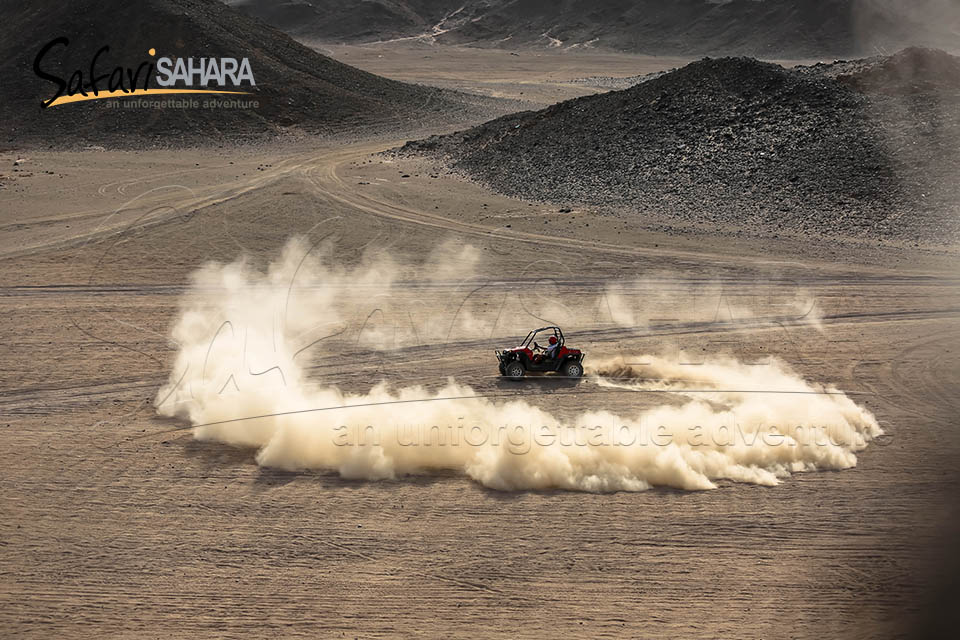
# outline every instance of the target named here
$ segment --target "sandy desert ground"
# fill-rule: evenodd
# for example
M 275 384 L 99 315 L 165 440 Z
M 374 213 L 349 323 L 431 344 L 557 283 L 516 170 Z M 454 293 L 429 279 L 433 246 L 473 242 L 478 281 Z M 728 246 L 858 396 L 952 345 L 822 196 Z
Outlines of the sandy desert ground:
M 676 230 L 622 211 L 570 211 L 501 197 L 423 164 L 378 154 L 430 130 L 348 143 L 147 152 L 2 152 L 0 247 L 2 486 L 0 624 L 7 636 L 222 637 L 546 636 L 820 638 L 915 637 L 943 610 L 941 584 L 956 574 L 958 415 L 960 296 L 955 253 L 921 247 L 893 247 L 855 241 L 749 240 L 696 228 Z M 859 453 L 856 468 L 796 474 L 774 487 L 722 481 L 710 492 L 657 488 L 642 492 L 498 491 L 452 471 L 375 482 L 345 479 L 330 471 L 281 471 L 256 464 L 254 450 L 194 439 L 185 420 L 159 417 L 153 403 L 171 374 L 176 349 L 168 337 L 193 272 L 209 259 L 228 263 L 246 253 L 256 268 L 264 268 L 296 233 L 312 241 L 333 240 L 336 263 L 349 266 L 382 252 L 407 268 L 388 298 L 357 296 L 355 312 L 306 369 L 312 383 L 365 394 L 377 381 L 439 389 L 452 377 L 491 397 L 516 397 L 563 417 L 598 408 L 627 413 L 663 402 L 662 394 L 540 378 L 509 384 L 498 378 L 492 352 L 506 337 L 558 317 L 591 362 L 659 353 L 691 367 L 718 354 L 760 364 L 775 355 L 808 381 L 836 387 L 875 415 L 886 434 Z M 583 92 L 519 66 L 482 75 L 483 61 L 473 75 L 476 90 L 543 102 Z M 570 53 L 564 76 L 630 75 L 676 61 L 617 62 Z M 636 317 L 625 323 L 593 303 L 603 290 L 616 290 Z M 438 278 L 429 261 L 439 253 L 455 266 L 471 255 L 471 269 Z M 409 70 L 422 53 L 399 47 L 389 59 Z M 451 319 L 448 332 L 415 334 L 430 318 Z M 480 322 L 467 330 L 453 321 L 465 304 Z M 386 350 L 370 349 L 359 337 L 369 327 Z

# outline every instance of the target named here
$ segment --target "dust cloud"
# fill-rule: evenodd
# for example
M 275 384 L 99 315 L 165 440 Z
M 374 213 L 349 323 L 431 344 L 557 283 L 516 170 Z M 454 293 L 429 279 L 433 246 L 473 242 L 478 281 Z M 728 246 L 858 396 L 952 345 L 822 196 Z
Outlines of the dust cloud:
M 719 358 L 691 367 L 654 356 L 595 362 L 584 381 L 561 388 L 558 394 L 576 394 L 576 404 L 590 408 L 572 417 L 547 408 L 556 402 L 535 383 L 482 389 L 449 377 L 437 389 L 415 384 L 398 387 L 381 382 L 361 394 L 311 380 L 310 363 L 337 357 L 337 344 L 393 344 L 396 329 L 367 332 L 365 320 L 375 299 L 400 295 L 410 272 L 387 256 L 374 256 L 351 268 L 333 266 L 333 246 L 313 247 L 295 238 L 277 260 L 261 271 L 244 258 L 230 264 L 208 264 L 197 271 L 171 335 L 177 351 L 170 379 L 155 398 L 158 413 L 190 421 L 196 438 L 256 449 L 259 465 L 288 470 L 332 470 L 347 478 L 381 480 L 441 470 L 460 472 L 487 487 L 501 490 L 558 489 L 598 492 L 644 490 L 657 485 L 689 490 L 713 489 L 720 479 L 771 486 L 795 472 L 854 467 L 857 453 L 882 432 L 873 416 L 841 391 L 805 380 L 775 360 L 761 366 L 743 364 L 732 358 Z M 432 256 L 417 271 L 441 277 L 466 275 L 444 262 L 450 251 Z M 451 319 L 426 316 L 418 331 L 448 335 Z M 453 322 L 476 323 L 479 319 L 458 311 Z M 617 412 L 603 407 L 610 398 L 617 398 Z M 467 250 L 468 264 L 475 266 L 480 257 Z
M 905 46 L 924 46 L 940 48 L 949 51 L 957 51 L 957 37 L 960 33 L 960 5 L 954 0 L 914 0 L 910 2 L 899 0 L 856 0 L 851 4 L 850 16 L 853 35 L 861 50 L 878 54 L 888 54 Z

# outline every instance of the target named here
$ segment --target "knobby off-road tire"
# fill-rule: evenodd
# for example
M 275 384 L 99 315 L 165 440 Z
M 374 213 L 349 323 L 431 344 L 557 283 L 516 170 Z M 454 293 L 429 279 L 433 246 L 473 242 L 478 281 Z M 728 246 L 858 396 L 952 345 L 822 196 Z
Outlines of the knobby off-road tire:
M 514 360 L 506 365 L 505 370 L 507 377 L 515 381 L 521 380 L 525 374 L 525 369 L 522 363 L 516 360 Z
M 580 378 L 583 374 L 583 367 L 581 363 L 577 361 L 568 361 L 562 368 L 562 373 L 565 377 L 572 378 Z

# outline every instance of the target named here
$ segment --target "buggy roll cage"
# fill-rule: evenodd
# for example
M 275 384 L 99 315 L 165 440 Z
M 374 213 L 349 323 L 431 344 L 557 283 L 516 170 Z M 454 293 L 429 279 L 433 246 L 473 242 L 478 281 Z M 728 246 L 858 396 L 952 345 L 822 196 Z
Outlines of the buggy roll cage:
M 534 343 L 534 339 L 542 332 L 550 331 L 558 339 L 558 349 L 564 345 L 564 337 L 561 329 L 556 326 L 549 326 L 530 331 L 520 346 L 528 348 Z

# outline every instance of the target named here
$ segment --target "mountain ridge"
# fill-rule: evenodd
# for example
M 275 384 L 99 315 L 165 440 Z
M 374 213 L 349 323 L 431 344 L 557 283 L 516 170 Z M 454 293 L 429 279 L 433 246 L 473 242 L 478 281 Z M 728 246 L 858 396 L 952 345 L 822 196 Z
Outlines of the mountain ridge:
M 370 0 L 359 2 L 337 0 L 302 0 L 278 3 L 273 0 L 227 0 L 233 6 L 257 16 L 305 41 L 354 43 L 417 38 L 443 44 L 468 44 L 477 46 L 578 48 L 592 47 L 649 54 L 697 55 L 748 55 L 752 57 L 806 57 L 868 55 L 912 45 L 956 47 L 960 33 L 960 6 L 948 0 L 918 0 L 909 4 L 886 0 L 681 0 L 665 3 L 658 0 Z

